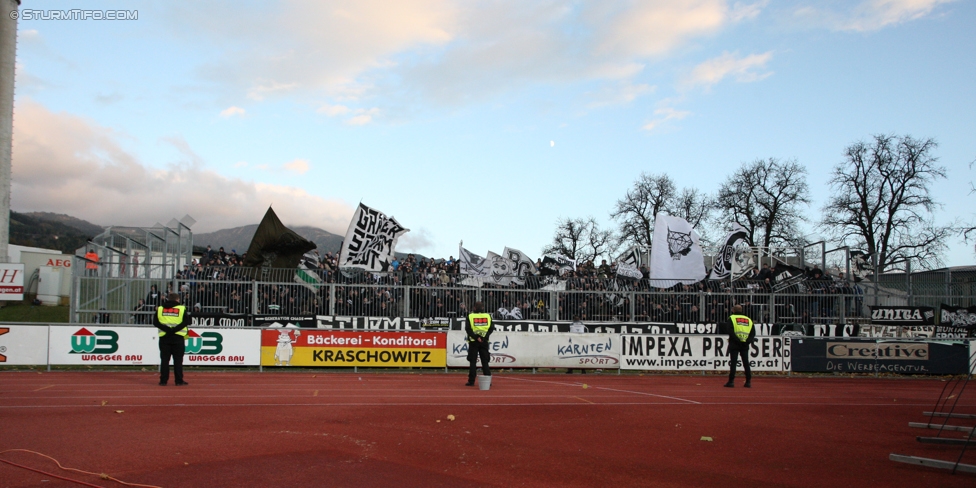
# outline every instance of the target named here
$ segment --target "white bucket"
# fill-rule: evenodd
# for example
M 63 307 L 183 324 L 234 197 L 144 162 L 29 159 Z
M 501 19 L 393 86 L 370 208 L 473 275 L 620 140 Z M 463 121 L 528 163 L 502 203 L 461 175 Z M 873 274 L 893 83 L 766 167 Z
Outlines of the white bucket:
M 479 390 L 489 390 L 491 385 L 491 376 L 478 375 L 478 384 Z

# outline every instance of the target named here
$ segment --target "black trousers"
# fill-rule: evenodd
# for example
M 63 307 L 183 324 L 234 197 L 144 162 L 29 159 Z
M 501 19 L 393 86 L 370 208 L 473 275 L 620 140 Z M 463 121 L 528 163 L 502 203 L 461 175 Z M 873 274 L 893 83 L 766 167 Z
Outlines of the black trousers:
M 744 369 L 746 381 L 748 384 L 751 380 L 751 368 L 748 357 L 749 355 L 748 348 L 741 350 L 730 347 L 729 352 L 730 369 L 729 382 L 733 382 L 736 374 L 737 364 L 737 360 L 741 357 Z
M 468 342 L 469 350 L 468 349 L 469 372 L 468 383 L 474 383 L 477 372 L 477 363 L 480 356 L 483 374 L 486 376 L 491 376 L 489 364 L 490 361 L 489 342 L 476 342 Z
M 161 361 L 160 368 L 160 383 L 166 384 L 169 378 L 169 367 L 170 359 L 172 358 L 174 374 L 176 383 L 183 383 L 183 359 L 185 351 L 185 340 L 181 337 L 177 335 L 178 341 L 171 338 L 159 338 L 160 357 Z

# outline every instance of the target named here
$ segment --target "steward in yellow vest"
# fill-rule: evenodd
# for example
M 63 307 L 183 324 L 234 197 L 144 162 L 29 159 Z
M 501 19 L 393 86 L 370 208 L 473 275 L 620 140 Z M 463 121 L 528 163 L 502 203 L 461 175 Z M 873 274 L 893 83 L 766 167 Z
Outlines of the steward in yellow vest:
M 187 326 L 190 322 L 185 306 L 180 304 L 180 296 L 176 293 L 170 293 L 166 298 L 161 306 L 157 308 L 153 323 L 159 331 L 159 337 L 158 341 L 160 352 L 160 386 L 166 386 L 169 376 L 169 362 L 172 357 L 176 386 L 182 386 L 187 385 L 183 378 L 183 358 L 185 351 L 185 342 L 188 332 Z
M 493 331 L 492 316 L 486 313 L 482 302 L 476 302 L 467 318 L 465 328 L 468 344 L 469 377 L 466 386 L 474 386 L 477 370 L 477 364 L 479 357 L 481 360 L 483 376 L 491 376 L 490 367 L 490 336 Z
M 755 328 L 752 320 L 747 316 L 743 315 L 743 309 L 741 305 L 734 305 L 730 318 L 731 326 L 728 341 L 729 343 L 728 350 L 730 373 L 728 382 L 723 386 L 728 387 L 734 387 L 734 380 L 736 372 L 738 359 L 741 359 L 745 373 L 746 381 L 744 385 L 747 388 L 751 388 L 751 367 L 749 361 L 749 354 L 750 344 L 755 340 Z

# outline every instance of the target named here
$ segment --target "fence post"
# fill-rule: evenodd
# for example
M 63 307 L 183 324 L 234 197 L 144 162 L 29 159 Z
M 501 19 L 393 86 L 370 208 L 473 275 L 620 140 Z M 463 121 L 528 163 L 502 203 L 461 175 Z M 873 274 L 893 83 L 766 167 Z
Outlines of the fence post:
M 252 287 L 251 306 L 250 308 L 252 321 L 253 321 L 253 317 L 259 313 L 258 306 L 259 298 L 258 300 L 259 292 L 256 280 L 252 280 Z
M 914 301 L 912 288 L 911 267 L 911 260 L 909 259 L 906 263 L 906 281 L 907 299 L 907 303 L 910 307 L 914 305 Z
M 550 301 L 549 310 L 550 320 L 554 321 L 558 321 L 558 295 L 556 291 L 550 291 Z
M 81 294 L 80 291 L 81 277 L 72 273 L 71 280 L 72 278 L 73 284 L 71 291 L 71 297 L 69 301 L 69 322 L 80 323 L 80 318 L 78 315 L 78 311 L 80 304 L 80 298 Z
M 698 295 L 699 301 L 699 315 L 698 319 L 700 323 L 704 323 L 706 314 L 705 310 L 706 302 L 706 295 L 703 291 L 699 291 Z
M 847 295 L 843 293 L 840 293 L 839 298 L 835 298 L 839 304 L 838 306 L 840 310 L 840 323 L 846 325 L 847 323 Z
M 413 291 L 413 287 L 409 285 L 405 286 L 403 310 L 403 317 L 407 318 L 411 316 L 410 314 L 411 308 L 410 298 Z
M 329 315 L 335 317 L 335 306 L 336 302 L 335 289 L 335 284 L 330 282 L 329 287 Z

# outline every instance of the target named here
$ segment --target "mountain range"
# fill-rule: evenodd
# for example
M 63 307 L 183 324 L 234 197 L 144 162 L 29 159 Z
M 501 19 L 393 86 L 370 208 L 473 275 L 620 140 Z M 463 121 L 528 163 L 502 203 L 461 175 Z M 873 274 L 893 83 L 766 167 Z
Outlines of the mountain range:
M 72 254 L 78 249 L 84 247 L 88 240 L 104 232 L 105 227 L 67 215 L 45 212 L 20 213 L 11 211 L 10 222 L 10 244 L 59 250 L 64 253 Z M 259 224 L 245 226 L 205 233 L 193 233 L 194 251 L 203 251 L 209 244 L 214 250 L 224 247 L 226 251 L 236 250 L 240 254 L 245 253 Z M 338 253 L 343 237 L 315 227 L 307 226 L 289 227 L 298 234 L 315 243 L 321 255 L 327 252 Z
M 220 230 L 208 233 L 194 233 L 193 237 L 194 247 L 204 249 L 209 245 L 215 250 L 223 247 L 227 253 L 235 250 L 239 254 L 246 252 L 259 224 L 253 224 L 245 226 Z M 343 240 L 343 237 L 315 227 L 307 226 L 288 227 L 298 234 L 316 244 L 318 252 L 323 255 L 330 251 L 334 254 L 338 253 Z

